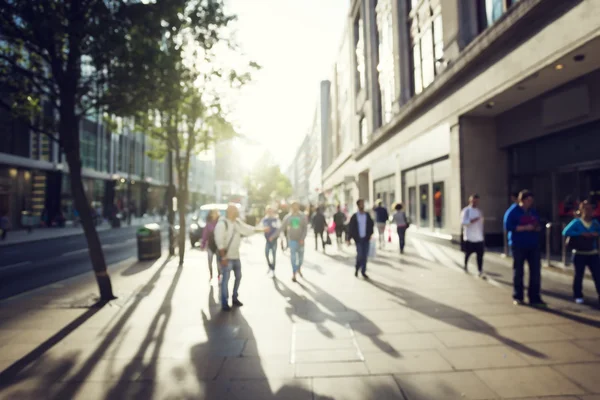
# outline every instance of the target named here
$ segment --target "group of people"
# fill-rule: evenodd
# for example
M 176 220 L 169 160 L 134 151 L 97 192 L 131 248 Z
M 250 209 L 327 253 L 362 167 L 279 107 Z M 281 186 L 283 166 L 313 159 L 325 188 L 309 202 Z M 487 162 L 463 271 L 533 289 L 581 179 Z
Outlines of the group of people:
M 503 222 L 513 260 L 513 301 L 515 305 L 524 305 L 524 286 L 523 282 L 525 261 L 529 268 L 528 300 L 531 306 L 543 308 L 548 307 L 541 297 L 541 257 L 540 234 L 543 228 L 540 218 L 534 208 L 534 194 L 527 190 L 522 190 L 516 197 L 513 203 L 504 214 Z M 600 302 L 600 259 L 599 248 L 600 224 L 594 217 L 594 208 L 589 200 L 580 203 L 574 219 L 564 229 L 562 234 L 573 256 L 574 270 L 573 291 L 574 301 L 578 304 L 584 304 L 583 283 L 586 266 L 590 269 Z M 462 242 L 465 255 L 463 268 L 468 272 L 468 262 L 471 255 L 476 253 L 479 276 L 485 277 L 483 272 L 484 240 L 484 218 L 479 206 L 480 195 L 475 194 L 469 197 L 469 205 L 461 211 L 461 221 L 463 228 Z

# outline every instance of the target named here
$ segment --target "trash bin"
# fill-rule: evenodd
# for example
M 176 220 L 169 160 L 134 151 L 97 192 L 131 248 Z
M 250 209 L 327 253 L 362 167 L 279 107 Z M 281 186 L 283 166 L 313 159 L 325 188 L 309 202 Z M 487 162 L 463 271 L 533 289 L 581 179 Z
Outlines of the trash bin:
M 161 257 L 161 235 L 160 226 L 154 223 L 145 225 L 137 231 L 137 235 L 138 261 L 157 259 Z

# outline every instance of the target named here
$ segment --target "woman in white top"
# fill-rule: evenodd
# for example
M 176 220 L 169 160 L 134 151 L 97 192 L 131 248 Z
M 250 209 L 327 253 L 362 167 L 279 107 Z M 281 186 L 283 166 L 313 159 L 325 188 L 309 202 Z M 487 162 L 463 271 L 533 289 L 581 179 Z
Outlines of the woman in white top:
M 406 230 L 409 226 L 409 222 L 405 212 L 404 212 L 402 203 L 398 203 L 395 207 L 396 211 L 392 218 L 393 222 L 397 225 L 397 231 L 399 239 L 400 247 L 400 253 L 403 254 L 405 245 L 405 238 Z

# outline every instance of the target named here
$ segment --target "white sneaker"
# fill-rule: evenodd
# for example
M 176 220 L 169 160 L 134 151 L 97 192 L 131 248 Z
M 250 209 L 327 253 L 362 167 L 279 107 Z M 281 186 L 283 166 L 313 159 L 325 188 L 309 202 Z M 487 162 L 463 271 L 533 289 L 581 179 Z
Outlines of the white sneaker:
M 582 298 L 576 298 L 575 301 L 576 304 L 584 304 L 584 299 Z

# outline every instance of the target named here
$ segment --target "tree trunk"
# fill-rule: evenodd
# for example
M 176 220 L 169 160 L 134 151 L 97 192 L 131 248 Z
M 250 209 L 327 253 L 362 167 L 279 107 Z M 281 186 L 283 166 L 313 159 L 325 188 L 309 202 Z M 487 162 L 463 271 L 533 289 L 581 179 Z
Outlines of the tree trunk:
M 180 224 L 179 239 L 179 264 L 180 266 L 184 264 L 185 249 L 186 241 L 186 221 L 187 199 L 188 191 L 186 187 L 180 187 L 180 190 L 178 192 L 178 208 Z
M 66 153 L 66 158 L 69 166 L 69 170 L 72 193 L 76 208 L 79 214 L 88 246 L 88 251 L 99 289 L 100 295 L 100 300 L 104 302 L 112 300 L 116 298 L 113 293 L 111 281 L 107 271 L 107 268 L 100 240 L 94 224 L 89 202 L 86 196 L 82 180 L 81 171 L 81 163 L 78 146 L 72 146 L 76 149 L 70 148 Z M 74 127 L 70 128 L 77 130 L 76 137 L 74 134 L 62 136 L 63 138 L 67 137 L 71 140 L 78 140 L 78 123 L 74 122 Z

